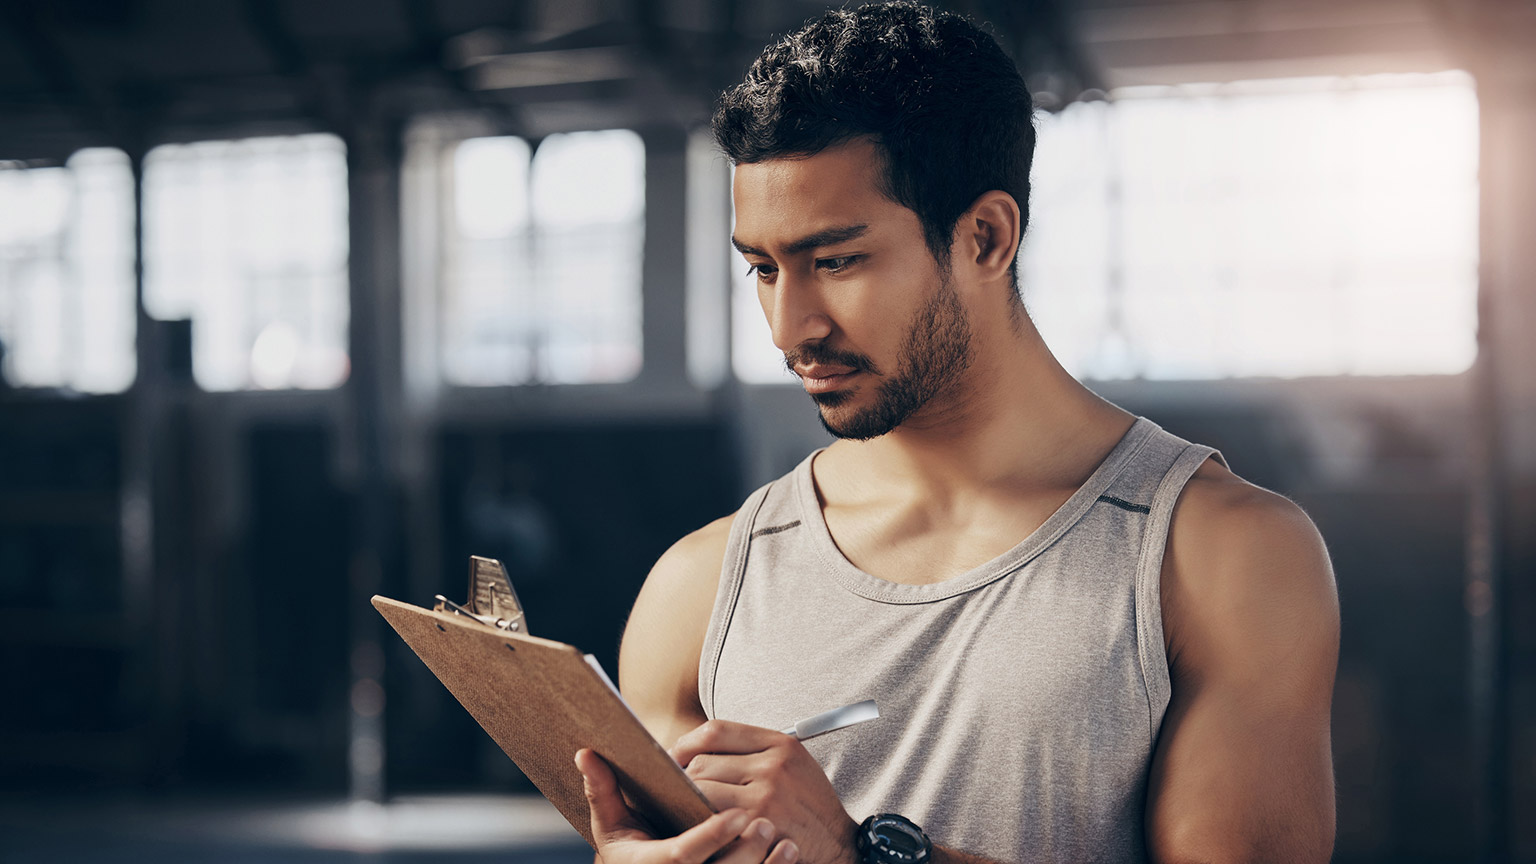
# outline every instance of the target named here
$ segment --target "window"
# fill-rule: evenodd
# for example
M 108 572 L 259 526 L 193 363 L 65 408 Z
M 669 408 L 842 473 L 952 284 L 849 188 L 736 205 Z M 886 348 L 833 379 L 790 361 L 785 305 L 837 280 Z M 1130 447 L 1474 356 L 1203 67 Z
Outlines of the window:
M 518 137 L 472 137 L 444 149 L 442 225 L 438 359 L 445 382 L 471 386 L 626 382 L 641 371 L 641 273 L 643 264 L 645 155 L 641 137 L 626 129 L 551 135 L 534 147 Z
M 1464 371 L 1476 356 L 1478 106 L 1469 76 L 1448 73 L 1253 82 L 1121 90 L 1113 103 L 1079 104 L 1040 120 L 1032 224 L 1021 261 L 1024 298 L 1047 341 L 1070 370 L 1087 378 L 1201 379 L 1261 376 L 1448 374 Z
M 0 162 L 0 342 L 6 350 L 2 375 L 10 385 L 25 387 L 62 387 L 82 392 L 107 393 L 124 391 L 135 377 L 134 212 L 133 178 L 128 156 L 115 149 L 96 148 L 78 151 L 60 168 L 11 168 Z
M 1203 379 L 1268 376 L 1455 374 L 1469 368 L 1476 354 L 1478 117 L 1471 77 L 1453 73 L 1286 80 L 1117 90 L 1111 102 L 1078 103 L 1055 115 L 1039 114 L 1030 226 L 1019 261 L 1023 296 L 1045 339 L 1069 370 L 1083 379 Z M 755 289 L 741 264 L 733 291 L 733 368 L 741 381 L 790 382 L 759 309 Z
M 193 320 L 193 372 L 198 384 L 208 391 L 293 388 L 318 389 L 339 386 L 348 375 L 348 195 L 345 145 L 335 136 L 319 134 L 160 146 L 145 158 L 145 306 L 151 317 Z

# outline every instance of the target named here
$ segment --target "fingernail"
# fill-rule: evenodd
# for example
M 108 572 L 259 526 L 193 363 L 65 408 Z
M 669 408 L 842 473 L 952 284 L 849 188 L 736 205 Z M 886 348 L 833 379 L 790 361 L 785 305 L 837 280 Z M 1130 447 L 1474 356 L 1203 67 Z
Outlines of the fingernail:
M 765 840 L 771 838 L 774 832 L 774 827 L 771 822 L 765 819 L 760 819 L 753 827 L 753 832 L 760 838 Z
M 799 851 L 796 845 L 792 842 L 786 840 L 784 851 L 784 859 L 787 864 L 793 864 L 798 859 Z

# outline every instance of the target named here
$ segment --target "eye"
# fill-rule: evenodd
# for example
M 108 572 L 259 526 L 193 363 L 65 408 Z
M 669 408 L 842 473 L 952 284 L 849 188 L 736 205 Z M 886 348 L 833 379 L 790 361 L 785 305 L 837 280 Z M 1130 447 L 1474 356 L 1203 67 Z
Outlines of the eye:
M 756 274 L 758 282 L 772 282 L 777 270 L 773 264 L 763 264 L 749 264 L 748 270 L 746 275 L 750 276 Z
M 816 263 L 817 267 L 830 272 L 836 273 L 844 270 L 851 266 L 863 257 L 859 255 L 851 255 L 828 258 L 818 259 Z

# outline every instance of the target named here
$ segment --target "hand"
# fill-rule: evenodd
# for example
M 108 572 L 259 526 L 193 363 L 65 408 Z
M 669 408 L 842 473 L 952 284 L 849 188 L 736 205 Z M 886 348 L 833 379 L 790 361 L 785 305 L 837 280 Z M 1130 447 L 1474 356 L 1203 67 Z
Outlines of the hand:
M 786 839 L 774 843 L 775 827 L 768 819 L 752 817 L 740 808 L 726 809 L 676 837 L 659 839 L 650 834 L 624 802 L 612 770 L 604 760 L 587 748 L 575 755 L 576 765 L 582 773 L 591 816 L 591 830 L 602 864 L 704 864 L 707 860 L 719 864 L 794 864 L 800 854 L 794 842 Z
M 783 836 L 795 841 L 806 864 L 858 864 L 854 841 L 857 825 L 848 814 L 822 768 L 795 737 L 777 731 L 714 719 L 681 736 L 669 752 L 716 808 L 742 808 L 749 816 L 769 819 Z

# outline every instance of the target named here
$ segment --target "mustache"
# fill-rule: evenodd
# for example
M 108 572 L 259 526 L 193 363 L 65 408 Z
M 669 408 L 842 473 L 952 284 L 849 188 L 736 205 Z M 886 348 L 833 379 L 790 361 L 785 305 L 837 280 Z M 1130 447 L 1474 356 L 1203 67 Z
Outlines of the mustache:
M 786 367 L 793 375 L 797 366 L 804 365 L 823 365 L 847 367 L 855 371 L 880 374 L 872 360 L 866 356 L 855 352 L 839 350 L 818 342 L 803 344 L 784 354 Z

